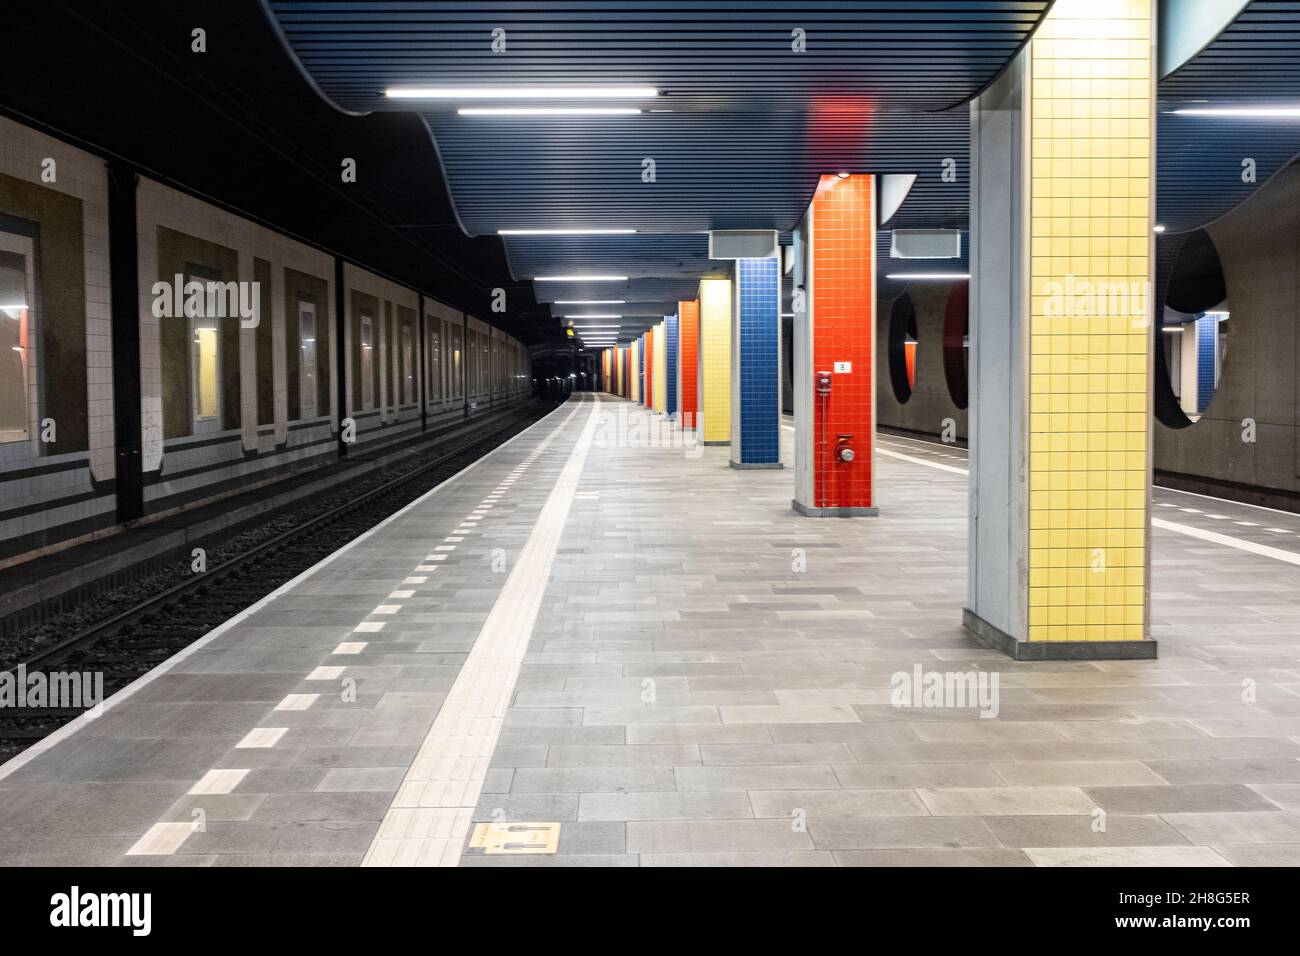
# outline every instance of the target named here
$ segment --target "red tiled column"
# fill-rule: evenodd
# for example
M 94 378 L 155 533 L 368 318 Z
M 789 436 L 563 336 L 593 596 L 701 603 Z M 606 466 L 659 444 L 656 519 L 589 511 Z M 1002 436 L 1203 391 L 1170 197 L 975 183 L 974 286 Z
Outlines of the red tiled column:
M 679 403 L 680 421 L 682 429 L 694 429 L 698 420 L 698 361 L 699 305 L 698 299 L 678 302 L 679 330 L 679 384 L 680 390 Z
M 804 312 L 796 308 L 795 325 L 796 511 L 813 516 L 875 515 L 873 487 L 875 278 L 874 273 L 874 178 L 868 175 L 822 176 L 802 227 L 805 250 L 802 270 Z M 830 374 L 830 393 L 820 395 L 817 382 L 822 372 Z

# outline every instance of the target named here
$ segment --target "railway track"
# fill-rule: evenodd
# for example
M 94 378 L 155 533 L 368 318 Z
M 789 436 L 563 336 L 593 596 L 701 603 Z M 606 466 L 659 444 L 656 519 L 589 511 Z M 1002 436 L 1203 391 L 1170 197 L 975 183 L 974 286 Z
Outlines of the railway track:
M 468 439 L 338 505 L 327 509 L 201 573 L 180 581 L 118 613 L 39 649 L 8 671 L 16 682 L 21 674 L 55 672 L 102 673 L 104 697 L 113 694 L 310 567 L 544 415 L 551 407 L 533 407 L 484 435 Z M 81 708 L 53 707 L 0 708 L 0 763 L 23 750 L 81 713 Z

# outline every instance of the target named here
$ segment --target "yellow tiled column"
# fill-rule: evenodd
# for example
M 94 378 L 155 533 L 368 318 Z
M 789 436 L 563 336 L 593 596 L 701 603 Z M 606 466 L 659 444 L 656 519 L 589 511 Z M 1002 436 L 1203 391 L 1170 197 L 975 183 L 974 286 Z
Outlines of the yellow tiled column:
M 705 445 L 729 445 L 731 414 L 731 279 L 703 279 L 699 289 L 699 401 L 702 430 L 701 439 Z
M 633 402 L 640 403 L 641 399 L 640 378 L 638 370 L 640 359 L 640 339 L 635 339 L 631 346 L 631 382 L 630 397 Z
M 983 283 L 1006 283 L 1006 262 L 980 248 L 999 241 L 997 224 L 972 223 L 972 341 L 976 376 L 997 375 L 999 359 L 1020 408 L 1002 409 L 990 386 L 974 402 L 980 431 L 973 435 L 975 500 L 972 516 L 972 563 L 984 562 L 984 570 L 973 570 L 968 626 L 1019 657 L 1153 657 L 1156 647 L 1148 638 L 1148 569 L 1152 238 L 1154 162 L 1154 0 L 1058 0 L 1020 58 L 1015 76 L 1001 81 L 976 103 L 976 159 L 1010 129 L 1022 164 L 1010 187 L 989 182 L 997 168 L 972 171 L 975 215 L 998 218 L 1004 198 L 1012 211 L 1009 244 L 1028 288 L 1010 291 L 1011 333 L 1001 347 L 999 290 Z M 1006 524 L 1014 564 L 1006 613 L 980 586 L 1000 582 L 988 565 L 989 543 Z M 1004 494 L 1007 481 L 1013 482 L 1013 506 L 1006 516 L 986 495 Z M 1005 446 L 1008 462 L 996 461 Z
M 665 323 L 661 322 L 655 326 L 653 371 L 654 375 L 652 401 L 654 410 L 661 413 L 666 411 L 666 375 L 667 369 L 666 332 Z

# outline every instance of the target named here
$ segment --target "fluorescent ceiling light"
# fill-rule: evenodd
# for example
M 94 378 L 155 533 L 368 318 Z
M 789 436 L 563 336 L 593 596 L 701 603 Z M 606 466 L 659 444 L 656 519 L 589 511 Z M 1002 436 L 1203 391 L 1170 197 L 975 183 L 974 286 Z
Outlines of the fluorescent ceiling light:
M 490 108 L 462 108 L 457 110 L 458 115 L 467 116 L 606 116 L 639 114 L 643 111 L 634 108 L 574 107 L 494 107 Z
M 571 235 L 575 236 L 586 235 L 618 235 L 635 234 L 637 230 L 629 228 L 597 228 L 593 229 L 575 228 L 560 228 L 556 229 L 498 229 L 497 234 L 503 236 L 558 236 Z
M 585 282 L 628 281 L 628 276 L 589 274 L 577 274 L 573 275 L 549 276 L 536 276 L 533 281 L 562 281 Z
M 587 319 L 622 319 L 622 314 L 591 314 L 575 315 L 567 314 L 563 316 L 566 319 L 578 320 Z M 604 327 L 613 327 L 611 326 L 601 326 Z
M 658 92 L 657 88 L 646 86 L 615 86 L 581 87 L 546 86 L 518 87 L 475 87 L 453 86 L 449 87 L 423 87 L 389 88 L 384 91 L 387 98 L 416 99 L 479 99 L 551 99 L 560 100 L 583 99 L 623 99 L 656 97 Z
M 553 304 L 578 305 L 602 305 L 625 304 L 625 300 L 553 300 Z
M 1300 107 L 1231 107 L 1227 108 L 1183 108 L 1172 111 L 1176 115 L 1183 115 L 1217 117 L 1264 118 L 1295 118 L 1300 117 Z
M 886 274 L 886 278 L 893 280 L 955 280 L 972 278 L 969 273 L 951 273 L 939 272 L 933 273 L 915 272 Z

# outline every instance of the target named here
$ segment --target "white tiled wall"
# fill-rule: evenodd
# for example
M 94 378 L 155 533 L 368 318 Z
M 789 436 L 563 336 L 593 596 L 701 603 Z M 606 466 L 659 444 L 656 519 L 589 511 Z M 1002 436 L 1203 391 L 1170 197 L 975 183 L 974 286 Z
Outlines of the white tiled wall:
M 0 443 L 0 478 L 5 508 L 32 509 L 29 513 L 0 521 L 0 539 L 14 539 L 95 516 L 103 520 L 116 509 L 111 493 L 55 506 L 53 502 L 93 491 L 91 480 L 108 481 L 114 477 L 115 436 L 114 431 L 106 170 L 103 162 L 94 156 L 0 116 L 0 172 L 81 200 L 84 265 L 87 407 L 88 450 L 41 455 L 41 357 L 35 347 L 28 351 L 29 436 L 26 440 Z M 29 477 L 5 480 L 6 473 L 64 464 L 72 467 Z M 43 316 L 38 286 L 31 297 L 33 330 L 39 329 Z M 54 160 L 54 182 L 41 181 L 44 160 Z M 31 261 L 31 250 L 24 250 Z
M 211 465 L 211 472 L 145 488 L 150 500 L 234 477 L 256 479 L 257 472 L 310 455 L 306 446 L 325 438 L 332 432 L 332 418 L 321 417 L 311 428 L 289 431 L 284 335 L 286 324 L 283 271 L 287 268 L 322 279 L 327 285 L 326 301 L 320 308 L 321 321 L 333 324 L 333 257 L 217 207 L 153 181 L 142 178 L 137 195 L 141 341 L 142 414 L 145 470 L 173 473 Z M 152 314 L 152 283 L 171 278 L 159 275 L 157 240 L 160 226 L 236 250 L 238 281 L 254 281 L 254 258 L 271 263 L 270 315 L 260 317 L 273 325 L 274 432 L 258 437 L 257 420 L 256 328 L 240 330 L 241 426 L 238 431 L 162 441 L 160 320 Z M 330 336 L 331 391 L 335 384 L 334 365 L 337 345 Z M 264 457 L 245 461 L 242 452 L 257 449 Z M 224 433 L 231 441 L 215 445 L 203 443 Z M 275 455 L 274 450 L 287 444 L 287 452 Z
M 112 373 L 110 293 L 108 250 L 107 183 L 104 163 L 94 156 L 0 116 L 0 173 L 78 198 L 82 202 L 88 386 L 89 470 L 97 480 L 110 480 L 114 474 L 114 425 L 112 401 Z M 39 456 L 39 435 L 33 428 L 30 442 L 0 444 L 0 467 L 8 468 L 55 460 L 60 456 Z M 42 163 L 47 157 L 55 161 L 56 182 L 42 183 Z M 36 413 L 35 426 L 39 421 L 39 409 Z
M 351 383 L 353 354 L 351 339 L 351 294 L 354 290 L 373 297 L 379 302 L 375 319 L 375 354 L 379 369 L 379 387 L 374 408 L 369 416 L 358 415 L 357 442 L 364 441 L 366 433 L 375 431 L 381 423 L 404 422 L 405 426 L 383 436 L 403 434 L 418 428 L 419 407 L 402 411 L 398 406 L 399 395 L 396 389 L 396 374 L 388 368 L 387 361 L 390 348 L 400 363 L 400 343 L 389 343 L 389 326 L 393 331 L 393 337 L 400 335 L 396 309 L 398 305 L 408 309 L 418 317 L 419 295 L 411 290 L 347 263 L 344 268 L 346 319 L 344 329 L 346 373 Z M 358 410 L 359 396 L 348 395 L 348 403 L 354 411 Z

